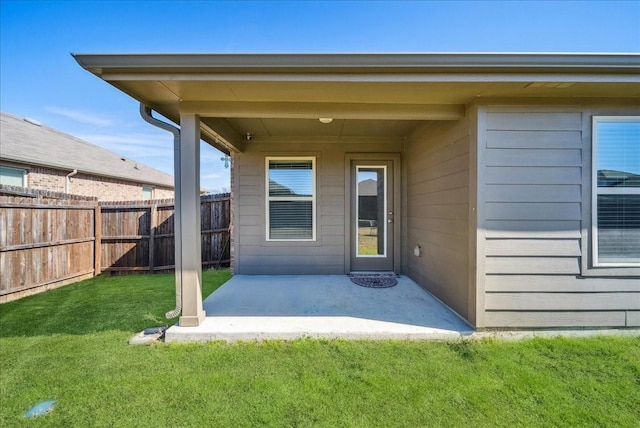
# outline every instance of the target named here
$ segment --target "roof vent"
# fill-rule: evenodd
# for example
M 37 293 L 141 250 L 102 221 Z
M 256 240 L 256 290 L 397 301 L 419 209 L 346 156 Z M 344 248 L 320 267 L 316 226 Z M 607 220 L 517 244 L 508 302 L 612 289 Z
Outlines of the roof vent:
M 28 118 L 26 118 L 22 119 L 26 122 L 36 126 L 42 126 L 42 123 L 39 122 L 34 119 Z

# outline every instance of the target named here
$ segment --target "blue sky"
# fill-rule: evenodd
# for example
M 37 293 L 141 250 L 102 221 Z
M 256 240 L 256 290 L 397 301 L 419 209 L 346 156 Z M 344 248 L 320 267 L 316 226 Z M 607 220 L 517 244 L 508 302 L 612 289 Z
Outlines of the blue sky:
M 33 119 L 172 174 L 172 139 L 168 133 L 154 129 L 139 118 L 137 102 L 79 67 L 69 53 L 157 53 L 336 52 L 640 52 L 640 1 L 491 1 L 336 2 L 296 1 L 279 2 L 125 1 L 22 1 L 0 0 L 0 110 Z M 202 186 L 213 192 L 229 188 L 229 175 L 217 151 L 204 144 L 202 151 Z
M 597 127 L 598 139 L 598 155 L 597 170 L 607 170 L 620 171 L 636 175 L 640 175 L 640 123 L 636 122 L 614 121 L 616 122 L 600 122 Z M 634 184 L 637 186 L 637 179 Z

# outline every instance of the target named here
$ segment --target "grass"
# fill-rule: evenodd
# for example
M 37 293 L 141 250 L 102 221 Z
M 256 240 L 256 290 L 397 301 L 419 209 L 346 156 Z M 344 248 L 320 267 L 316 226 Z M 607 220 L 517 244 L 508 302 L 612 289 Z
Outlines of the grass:
M 165 275 L 97 278 L 0 306 L 0 426 L 114 426 L 118 427 L 263 426 L 437 426 L 600 426 L 637 427 L 640 414 L 640 339 L 615 337 L 580 339 L 557 338 L 516 341 L 468 341 L 434 342 L 312 340 L 192 344 L 159 344 L 152 346 L 129 346 L 126 341 L 136 331 L 164 323 L 163 314 L 173 306 L 173 277 Z M 22 416 L 33 403 L 52 398 L 58 401 L 52 413 L 29 421 Z M 228 271 L 204 273 L 204 294 L 208 294 L 228 278 Z
M 358 255 L 379 255 L 378 248 L 378 236 L 376 227 L 371 227 L 368 226 L 364 227 L 358 227 Z

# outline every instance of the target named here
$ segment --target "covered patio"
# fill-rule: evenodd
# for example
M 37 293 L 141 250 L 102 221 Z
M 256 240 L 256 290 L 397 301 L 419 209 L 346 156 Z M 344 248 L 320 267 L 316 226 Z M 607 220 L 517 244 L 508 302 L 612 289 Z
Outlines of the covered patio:
M 167 330 L 165 340 L 171 342 L 223 340 L 227 341 L 279 339 L 287 340 L 307 337 L 318 338 L 371 339 L 456 339 L 473 333 L 473 329 L 454 312 L 406 276 L 398 276 L 398 285 L 388 288 L 365 288 L 352 283 L 347 275 L 236 275 L 204 300 L 203 305 L 206 318 L 198 327 L 185 327 L 173 326 Z
M 633 258 L 600 266 L 598 259 L 598 173 L 598 123 L 638 123 L 638 54 L 458 53 L 409 54 L 74 54 L 82 67 L 140 102 L 144 120 L 173 133 L 176 191 L 175 239 L 176 305 L 167 318 L 179 315 L 183 336 L 210 329 L 202 338 L 319 337 L 418 337 L 465 329 L 437 323 L 424 294 L 403 297 L 403 287 L 428 290 L 476 328 L 636 327 L 639 323 L 638 264 Z M 335 275 L 335 284 L 324 277 L 237 277 L 203 304 L 201 291 L 200 146 L 202 139 L 231 157 L 231 270 L 238 275 Z M 346 273 L 369 271 L 390 272 L 408 277 L 394 290 L 350 290 Z M 367 211 L 364 200 L 373 195 L 359 184 L 375 180 L 376 210 Z M 620 194 L 637 196 L 637 188 L 623 188 Z M 378 228 L 359 233 L 368 220 Z M 618 210 L 626 217 L 630 211 L 623 203 Z M 631 229 L 617 221 L 615 230 Z M 152 117 L 153 111 L 169 122 Z M 168 340 L 177 340 L 173 329 Z

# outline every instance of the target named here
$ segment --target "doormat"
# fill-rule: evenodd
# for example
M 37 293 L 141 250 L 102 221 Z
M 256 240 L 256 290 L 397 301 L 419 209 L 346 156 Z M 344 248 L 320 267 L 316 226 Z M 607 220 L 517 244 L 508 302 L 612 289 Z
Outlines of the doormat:
M 395 274 L 389 273 L 380 274 L 372 273 L 353 273 L 349 275 L 351 281 L 356 284 L 363 287 L 374 288 L 388 288 L 397 285 L 397 279 Z

